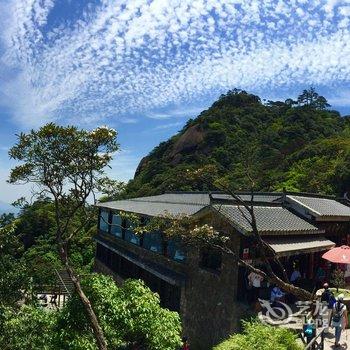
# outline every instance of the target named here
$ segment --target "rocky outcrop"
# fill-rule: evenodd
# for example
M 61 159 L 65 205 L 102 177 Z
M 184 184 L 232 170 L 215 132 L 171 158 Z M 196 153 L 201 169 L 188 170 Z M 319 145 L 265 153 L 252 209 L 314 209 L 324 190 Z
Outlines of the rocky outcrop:
M 201 126 L 197 124 L 188 128 L 179 138 L 175 143 L 172 148 L 168 156 L 169 159 L 173 158 L 178 154 L 184 153 L 188 153 L 195 150 L 198 146 L 204 139 L 205 134 Z
M 162 157 L 164 159 L 172 165 L 180 164 L 184 154 L 192 152 L 198 149 L 198 145 L 204 140 L 205 133 L 202 127 L 198 124 L 197 124 L 190 127 L 181 135 L 177 139 L 172 146 L 168 146 L 168 148 Z M 140 162 L 135 172 L 135 177 L 141 174 L 143 170 L 147 168 L 150 160 L 150 156 L 145 156 Z
M 135 177 L 136 177 L 147 167 L 149 160 L 149 156 L 146 156 L 142 158 L 135 172 L 134 178 Z

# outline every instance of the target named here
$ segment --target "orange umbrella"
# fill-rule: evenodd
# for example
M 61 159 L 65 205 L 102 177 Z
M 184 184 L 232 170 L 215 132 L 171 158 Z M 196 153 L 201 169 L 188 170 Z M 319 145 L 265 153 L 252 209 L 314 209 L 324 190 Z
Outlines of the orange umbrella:
M 342 246 L 333 248 L 328 251 L 322 255 L 322 258 L 334 263 L 345 264 L 350 264 L 350 247 L 345 245 Z

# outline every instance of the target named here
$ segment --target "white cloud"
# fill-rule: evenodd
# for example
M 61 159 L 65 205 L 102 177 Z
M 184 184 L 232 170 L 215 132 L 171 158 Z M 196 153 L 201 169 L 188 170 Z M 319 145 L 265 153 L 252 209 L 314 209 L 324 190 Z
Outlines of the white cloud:
M 141 157 L 137 157 L 131 150 L 126 149 L 122 150 L 115 155 L 113 160 L 110 165 L 112 167 L 106 171 L 108 175 L 115 180 L 127 182 L 129 180 L 134 177 L 135 171 L 139 163 Z
M 155 130 L 163 130 L 172 128 L 181 126 L 184 124 L 180 122 L 176 122 L 174 123 L 170 123 L 156 126 L 154 129 Z
M 93 124 L 105 119 L 147 111 L 147 116 L 158 119 L 175 117 L 177 113 L 161 113 L 165 106 L 188 103 L 210 93 L 217 94 L 233 87 L 237 87 L 263 92 L 267 87 L 288 86 L 295 84 L 331 84 L 348 83 L 350 78 L 350 40 L 348 1 L 301 1 L 275 0 L 266 1 L 250 0 L 243 1 L 179 0 L 170 1 L 124 0 L 101 1 L 100 5 L 86 7 L 79 20 L 57 24 L 49 16 L 60 1 L 48 0 L 14 0 L 7 2 L 0 0 L 0 12 L 6 13 L 7 20 L 1 34 L 3 53 L 1 59 L 7 78 L 0 81 L 1 104 L 10 107 L 17 121 L 23 124 L 34 125 L 64 117 L 70 121 L 85 124 Z M 124 122 L 134 122 L 136 118 L 124 118 Z
M 182 108 L 178 107 L 178 108 L 167 109 L 167 110 L 163 112 L 158 110 L 159 111 L 152 111 L 145 115 L 149 118 L 161 120 L 165 119 L 178 118 L 184 118 L 188 119 L 188 118 L 197 116 L 204 108 L 202 107 L 190 107 Z

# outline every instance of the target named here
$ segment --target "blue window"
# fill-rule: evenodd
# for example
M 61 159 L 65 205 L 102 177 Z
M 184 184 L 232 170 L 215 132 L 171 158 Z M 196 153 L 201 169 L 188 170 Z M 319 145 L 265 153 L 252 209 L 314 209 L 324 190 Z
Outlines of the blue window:
M 109 230 L 109 211 L 105 210 L 106 209 L 101 209 L 100 213 L 99 224 L 99 228 L 101 231 L 108 232 Z
M 151 233 L 145 233 L 143 237 L 143 246 L 144 248 L 154 252 L 161 253 L 163 252 L 162 235 L 158 232 L 155 232 Z
M 132 224 L 127 221 L 126 222 L 125 236 L 124 240 L 137 245 L 140 245 L 141 237 L 141 236 L 134 233 L 133 231 Z
M 122 218 L 117 214 L 113 214 L 112 218 L 111 233 L 112 234 L 118 237 L 122 237 Z
M 171 240 L 169 240 L 167 244 L 167 256 L 171 258 L 172 259 L 179 261 L 185 261 L 186 257 L 184 250 L 183 250 L 179 241 Z

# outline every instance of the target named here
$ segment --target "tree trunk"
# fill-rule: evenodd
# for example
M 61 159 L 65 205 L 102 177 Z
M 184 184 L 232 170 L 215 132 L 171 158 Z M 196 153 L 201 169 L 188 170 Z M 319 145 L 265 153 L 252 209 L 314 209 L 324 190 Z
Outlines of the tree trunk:
M 74 285 L 76 291 L 82 303 L 91 325 L 97 344 L 99 350 L 107 350 L 107 343 L 102 329 L 99 323 L 96 315 L 93 309 L 89 300 L 82 289 L 79 280 L 74 271 L 70 265 L 67 256 L 67 252 L 64 243 L 60 243 L 59 254 L 69 276 Z

